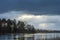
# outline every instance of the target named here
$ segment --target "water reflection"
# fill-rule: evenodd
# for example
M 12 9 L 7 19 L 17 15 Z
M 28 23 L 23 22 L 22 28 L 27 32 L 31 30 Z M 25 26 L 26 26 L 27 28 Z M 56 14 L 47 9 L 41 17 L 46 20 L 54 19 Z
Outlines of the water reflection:
M 60 33 L 38 33 L 34 34 L 10 34 L 0 35 L 0 40 L 60 40 Z

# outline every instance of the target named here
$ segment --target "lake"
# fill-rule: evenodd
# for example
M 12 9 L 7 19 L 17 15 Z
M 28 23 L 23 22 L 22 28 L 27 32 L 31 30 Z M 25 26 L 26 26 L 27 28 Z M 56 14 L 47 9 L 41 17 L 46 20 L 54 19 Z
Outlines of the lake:
M 0 40 L 60 40 L 60 33 L 41 33 L 29 34 L 25 34 L 19 33 L 21 34 L 8 34 L 0 35 Z

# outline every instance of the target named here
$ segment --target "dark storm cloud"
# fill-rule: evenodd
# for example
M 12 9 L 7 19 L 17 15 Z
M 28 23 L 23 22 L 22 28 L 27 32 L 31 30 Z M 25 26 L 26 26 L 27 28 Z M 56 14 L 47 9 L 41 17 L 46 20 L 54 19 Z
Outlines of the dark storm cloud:
M 36 12 L 40 12 L 38 13 L 32 13 L 35 14 L 60 14 L 60 0 L 0 0 L 0 13 L 6 12 L 9 11 L 15 11 L 13 10 L 18 11 L 25 11 Z

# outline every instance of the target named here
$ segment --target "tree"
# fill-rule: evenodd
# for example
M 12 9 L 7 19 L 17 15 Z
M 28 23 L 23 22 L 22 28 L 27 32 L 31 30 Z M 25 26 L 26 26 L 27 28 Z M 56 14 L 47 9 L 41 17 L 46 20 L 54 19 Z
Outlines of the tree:
M 7 32 L 11 32 L 10 33 L 12 32 L 11 27 L 12 24 L 10 19 L 8 19 L 7 22 L 8 26 L 7 24 Z
M 24 32 L 25 29 L 24 28 L 25 25 L 24 22 L 18 21 L 17 26 L 17 27 L 20 32 Z
M 15 19 L 13 20 L 9 20 L 11 19 L 6 20 L 4 17 L 2 20 L 0 18 L 0 32 L 3 33 L 34 33 L 35 31 L 35 29 L 33 25 L 32 25 L 27 24 L 26 26 L 26 23 L 22 21 L 18 21 L 18 22 L 17 24 Z
M 0 28 L 1 26 L 1 18 L 0 20 Z
M 5 27 L 6 19 L 4 17 L 1 22 L 2 27 L 1 28 L 2 32 L 4 33 L 6 30 L 6 25 Z
M 0 20 L 0 33 L 1 31 L 1 27 L 2 29 L 1 23 L 2 25 L 1 18 Z
M 26 27 L 27 32 L 30 33 L 34 33 L 35 31 L 35 29 L 33 25 L 29 25 L 29 23 Z

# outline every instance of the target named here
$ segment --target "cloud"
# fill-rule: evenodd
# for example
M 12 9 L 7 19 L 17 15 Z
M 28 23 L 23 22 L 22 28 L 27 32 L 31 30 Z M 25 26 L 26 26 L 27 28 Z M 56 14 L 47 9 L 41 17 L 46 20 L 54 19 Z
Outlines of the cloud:
M 30 14 L 29 12 L 21 11 L 10 11 L 2 14 L 0 14 L 0 18 L 13 19 L 24 21 L 28 23 L 29 24 L 35 25 L 33 26 L 37 29 L 45 29 L 56 30 L 60 30 L 60 15 L 38 15 Z
M 25 13 L 22 11 L 10 11 L 8 12 L 7 12 L 0 14 L 0 18 L 6 18 L 9 19 L 7 18 L 14 19 L 18 16 L 18 15 L 23 14 Z
M 25 11 L 23 10 L 28 11 L 32 12 L 30 11 L 35 12 L 42 12 L 40 13 L 32 13 L 34 14 L 38 14 L 36 15 L 40 14 L 38 15 L 42 14 L 45 15 L 46 14 L 50 15 L 54 14 L 57 15 L 55 14 L 59 15 L 58 14 L 60 15 L 60 0 L 0 0 L 0 13 L 2 13 L 10 11 Z
M 60 18 L 59 20 L 60 16 L 60 15 L 48 15 L 50 16 L 46 15 L 32 15 L 26 14 L 28 15 L 25 14 L 17 17 L 18 20 L 27 21 L 29 25 L 30 24 L 31 24 L 35 26 L 35 28 L 40 29 L 45 29 L 56 30 L 60 30 L 60 24 L 59 26 L 60 22 Z

